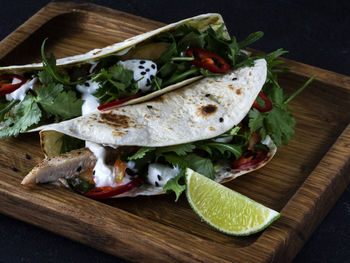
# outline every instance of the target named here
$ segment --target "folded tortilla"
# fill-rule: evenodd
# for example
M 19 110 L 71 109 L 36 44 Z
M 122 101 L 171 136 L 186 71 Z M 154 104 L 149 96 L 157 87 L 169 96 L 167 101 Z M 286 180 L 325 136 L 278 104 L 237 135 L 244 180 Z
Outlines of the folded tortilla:
M 56 62 L 57 67 L 70 67 L 87 63 L 92 64 L 96 64 L 97 61 L 105 57 L 116 55 L 121 56 L 126 59 L 157 59 L 154 54 L 155 52 L 159 55 L 159 49 L 156 43 L 150 43 L 147 41 L 161 33 L 173 30 L 183 25 L 187 25 L 195 28 L 201 32 L 204 31 L 210 27 L 215 30 L 224 24 L 223 18 L 220 14 L 212 13 L 208 13 L 179 21 L 154 30 L 136 36 L 100 49 L 95 49 L 83 54 L 57 59 Z M 174 84 L 140 97 L 127 101 L 123 105 L 135 104 L 158 96 L 186 85 L 202 78 L 202 76 L 196 76 Z M 40 70 L 44 67 L 42 63 L 33 63 L 35 64 L 19 65 L 0 67 L 0 75 L 7 73 L 13 73 L 20 74 L 24 72 L 36 70 Z M 225 26 L 223 27 L 223 37 L 229 39 L 230 37 Z
M 89 62 L 96 61 L 104 57 L 118 53 L 122 54 L 127 52 L 131 48 L 138 44 L 155 36 L 161 33 L 168 31 L 173 30 L 182 25 L 188 25 L 193 27 L 201 31 L 205 31 L 208 27 L 212 27 L 215 30 L 219 28 L 224 22 L 222 16 L 219 14 L 213 13 L 209 13 L 196 16 L 191 18 L 185 19 L 145 33 L 129 38 L 122 42 L 116 43 L 101 49 L 95 49 L 88 52 L 87 53 L 59 59 L 56 62 L 57 66 L 70 66 L 84 63 Z M 21 65 L 16 65 L 12 66 L 0 67 L 0 72 L 3 72 L 15 70 L 18 72 L 21 71 L 25 71 L 42 68 L 42 63 L 33 63 L 35 64 Z M 223 32 L 223 36 L 230 40 L 230 37 L 225 26 Z
M 177 90 L 168 93 L 149 101 L 133 105 L 124 106 L 110 110 L 93 113 L 60 123 L 40 127 L 41 145 L 46 156 L 51 158 L 59 154 L 60 147 L 57 143 L 58 139 L 64 134 L 87 141 L 114 148 L 122 146 L 134 146 L 161 147 L 180 144 L 214 138 L 224 133 L 240 123 L 247 114 L 263 86 L 265 82 L 267 73 L 266 63 L 265 59 L 259 59 L 254 62 L 254 66 L 231 71 L 222 76 L 204 78 Z M 270 151 L 266 159 L 250 168 L 237 170 L 231 169 L 229 163 L 220 163 L 220 167 L 216 171 L 216 181 L 225 182 L 245 173 L 258 169 L 271 160 L 276 151 L 276 147 L 268 136 L 263 143 L 267 145 Z M 144 185 L 120 196 L 152 195 L 162 193 L 162 188 L 151 185 Z M 35 178 L 35 174 L 31 173 L 25 178 L 23 182 L 39 182 Z

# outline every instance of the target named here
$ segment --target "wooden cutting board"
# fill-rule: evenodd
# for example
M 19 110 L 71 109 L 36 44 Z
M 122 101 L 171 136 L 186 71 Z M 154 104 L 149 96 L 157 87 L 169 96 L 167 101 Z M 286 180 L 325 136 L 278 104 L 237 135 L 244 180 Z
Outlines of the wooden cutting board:
M 24 134 L 15 139 L 9 139 L 0 143 L 0 212 L 22 220 L 106 252 L 132 261 L 153 262 L 290 262 L 342 193 L 350 181 L 349 165 L 350 155 L 350 77 L 345 76 L 286 59 L 287 66 L 293 67 L 292 71 L 281 78 L 281 86 L 290 94 L 303 84 L 308 77 L 317 74 L 317 80 L 292 102 L 293 112 L 297 120 L 296 133 L 289 145 L 279 150 L 275 158 L 263 169 L 243 176 L 225 185 L 269 207 L 281 212 L 281 218 L 263 232 L 249 237 L 232 237 L 217 232 L 202 222 L 192 211 L 184 196 L 175 204 L 173 196 L 161 196 L 118 199 L 101 202 L 92 200 L 63 189 L 58 189 L 52 186 L 23 187 L 19 184 L 23 176 L 20 172 L 32 167 L 42 158 L 37 134 Z M 71 56 L 121 41 L 135 35 L 160 27 L 161 23 L 91 4 L 50 3 L 0 43 L 0 65 L 22 64 L 40 61 L 39 49 L 44 38 L 49 37 L 47 49 L 59 57 Z

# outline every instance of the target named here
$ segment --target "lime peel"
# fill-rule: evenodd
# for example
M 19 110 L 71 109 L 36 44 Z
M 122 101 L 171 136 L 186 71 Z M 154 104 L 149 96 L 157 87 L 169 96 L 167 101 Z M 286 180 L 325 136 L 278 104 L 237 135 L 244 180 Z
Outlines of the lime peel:
M 253 234 L 263 230 L 280 217 L 280 213 L 254 201 L 251 199 L 216 182 L 188 168 L 186 171 L 186 194 L 188 202 L 197 215 L 204 221 L 219 231 L 229 235 L 240 236 L 245 236 Z

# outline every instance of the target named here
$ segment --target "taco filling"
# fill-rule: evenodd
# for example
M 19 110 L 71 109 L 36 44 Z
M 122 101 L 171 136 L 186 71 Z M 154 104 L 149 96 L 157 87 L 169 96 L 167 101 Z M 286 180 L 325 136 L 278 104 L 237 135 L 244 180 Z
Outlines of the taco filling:
M 218 182 L 225 182 L 262 167 L 271 160 L 279 146 L 286 144 L 293 134 L 294 119 L 288 110 L 288 106 L 285 102 L 289 100 L 277 83 L 277 74 L 281 71 L 272 69 L 274 65 L 279 64 L 275 59 L 285 51 L 279 50 L 263 57 L 254 57 L 253 66 L 229 71 L 225 75 L 205 78 L 146 102 L 112 109 L 106 111 L 90 113 L 78 118 L 64 122 L 41 127 L 41 137 L 42 149 L 47 157 L 24 178 L 22 184 L 57 182 L 74 191 L 95 199 L 143 195 L 153 195 L 174 192 L 177 200 L 185 189 L 184 172 L 186 168 L 190 168 Z
M 262 32 L 257 32 L 249 35 L 247 39 L 238 43 L 235 37 L 229 37 L 221 16 L 214 14 L 208 14 L 181 21 L 167 26 L 135 37 L 102 49 L 93 50 L 85 54 L 56 60 L 52 53 L 48 58 L 44 51 L 46 39 L 43 43 L 41 51 L 43 63 L 21 66 L 0 67 L 0 138 L 6 138 L 47 123 L 57 122 L 74 118 L 90 112 L 107 110 L 118 106 L 141 102 L 188 84 L 203 77 L 212 77 L 226 74 L 230 70 L 252 65 L 253 61 L 242 49 L 262 37 Z

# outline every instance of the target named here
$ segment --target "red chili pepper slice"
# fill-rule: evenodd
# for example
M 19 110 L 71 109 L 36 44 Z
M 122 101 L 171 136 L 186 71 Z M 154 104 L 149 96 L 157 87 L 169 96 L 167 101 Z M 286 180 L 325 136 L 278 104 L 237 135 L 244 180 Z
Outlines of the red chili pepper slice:
M 210 51 L 201 48 L 195 47 L 190 47 L 190 48 L 186 50 L 185 55 L 188 57 L 194 57 L 195 59 L 191 61 L 190 61 L 193 65 L 209 70 L 210 72 L 217 73 L 226 73 L 230 68 L 230 66 L 223 58 L 216 54 Z
M 131 190 L 138 186 L 142 183 L 142 181 L 141 177 L 136 177 L 128 183 L 120 186 L 114 187 L 109 186 L 99 187 L 92 188 L 92 189 L 84 193 L 85 196 L 95 199 L 105 199 L 110 198 L 114 196 L 119 195 L 126 192 Z
M 254 102 L 252 108 L 256 108 L 259 112 L 267 112 L 271 110 L 272 110 L 272 104 L 268 97 L 261 91 L 260 92 L 258 96 L 264 101 L 264 106 L 261 106 L 257 101 L 256 99 Z
M 27 80 L 27 79 L 22 76 L 15 74 L 4 74 L 0 76 L 0 95 L 5 95 L 11 93 L 22 86 Z M 4 81 L 12 82 L 13 79 L 19 79 L 20 81 L 20 82 L 16 84 L 6 83 Z
M 235 169 L 241 169 L 248 168 L 264 160 L 267 156 L 267 152 L 265 151 L 260 150 L 258 151 L 247 150 L 233 163 L 232 168 Z
M 124 102 L 137 98 L 141 96 L 141 94 L 137 94 L 133 95 L 129 97 L 121 99 L 105 104 L 98 106 L 98 110 L 103 111 L 101 110 L 106 110 L 117 106 L 124 103 Z

